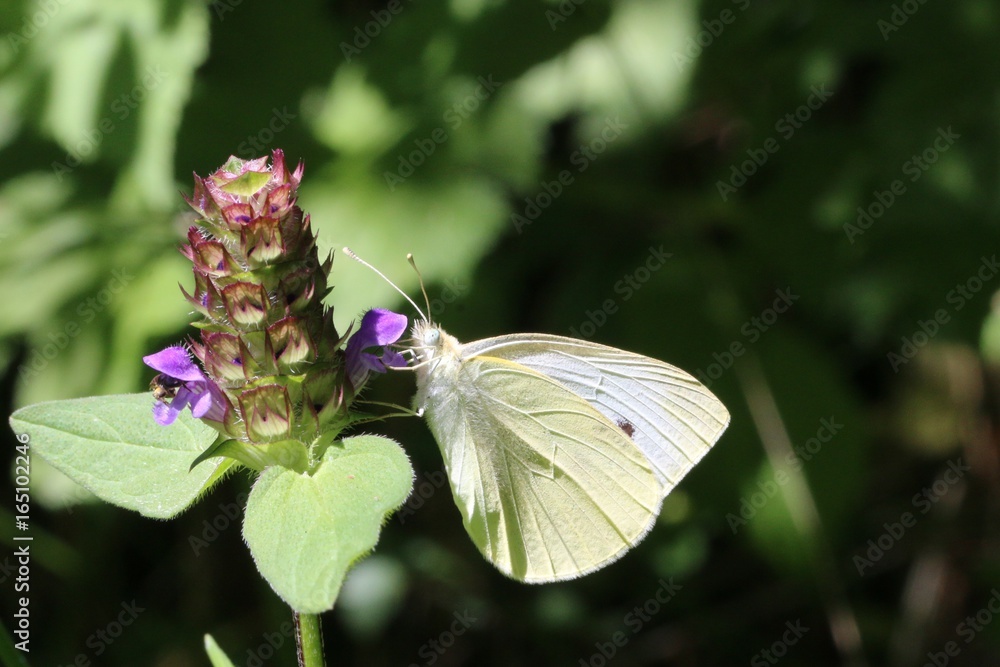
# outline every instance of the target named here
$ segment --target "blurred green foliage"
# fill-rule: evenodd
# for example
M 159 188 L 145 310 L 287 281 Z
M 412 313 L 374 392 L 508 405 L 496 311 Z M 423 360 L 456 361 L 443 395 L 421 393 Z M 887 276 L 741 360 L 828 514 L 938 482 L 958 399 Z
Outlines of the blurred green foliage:
M 377 429 L 402 441 L 420 472 L 412 512 L 386 526 L 377 551 L 350 575 L 338 608 L 324 619 L 331 665 L 600 665 L 612 649 L 616 666 L 766 664 L 780 653 L 783 665 L 920 665 L 955 643 L 949 664 L 979 665 L 1000 662 L 1000 624 L 988 606 L 998 587 L 997 362 L 1000 358 L 997 252 L 1000 10 L 988 0 L 889 3 L 644 0 L 513 3 L 494 0 L 256 3 L 233 0 L 7 0 L 0 12 L 0 362 L 6 410 L 40 400 L 143 390 L 150 374 L 139 357 L 190 334 L 188 309 L 176 284 L 190 285 L 189 267 L 175 250 L 189 221 L 179 192 L 190 192 L 189 173 L 210 173 L 231 154 L 252 158 L 278 147 L 307 165 L 300 199 L 328 250 L 348 245 L 414 294 L 417 282 L 403 257 L 413 251 L 427 280 L 435 317 L 462 340 L 516 331 L 575 332 L 704 374 L 733 413 L 734 423 L 713 452 L 667 500 L 660 526 L 622 562 L 578 581 L 535 588 L 506 581 L 481 560 L 464 531 L 446 488 L 432 483 L 441 458 L 419 420 L 397 420 Z M 32 664 L 158 665 L 206 665 L 201 636 L 210 631 L 237 664 L 294 665 L 286 610 L 255 572 L 231 511 L 245 500 L 248 479 L 238 475 L 178 520 L 163 524 L 96 503 L 33 461 Z M 367 306 L 404 307 L 370 271 L 337 256 L 330 299 L 341 331 Z M 371 398 L 408 403 L 410 379 L 381 378 Z M 132 601 L 144 610 L 110 644 L 100 638 Z M 653 249 L 672 254 L 658 271 L 642 270 Z M 796 296 L 782 314 L 772 309 L 781 289 Z M 655 597 L 670 580 L 682 587 L 663 605 Z M 800 637 L 785 632 L 797 622 L 810 629 Z M 12 591 L 9 557 L 0 577 Z M 908 511 L 914 524 L 892 537 Z

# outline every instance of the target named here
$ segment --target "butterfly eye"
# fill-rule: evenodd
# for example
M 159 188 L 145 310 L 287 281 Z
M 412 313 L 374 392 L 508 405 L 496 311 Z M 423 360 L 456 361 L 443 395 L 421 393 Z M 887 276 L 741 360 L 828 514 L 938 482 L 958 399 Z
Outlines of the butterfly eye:
M 432 347 L 437 346 L 440 339 L 440 331 L 437 329 L 428 329 L 424 334 L 423 341 L 424 345 Z

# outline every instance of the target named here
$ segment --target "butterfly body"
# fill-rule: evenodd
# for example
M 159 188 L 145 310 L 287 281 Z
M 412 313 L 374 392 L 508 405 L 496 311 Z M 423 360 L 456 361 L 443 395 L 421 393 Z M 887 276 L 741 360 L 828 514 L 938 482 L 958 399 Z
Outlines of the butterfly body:
M 539 334 L 517 334 L 463 344 L 435 325 L 421 321 L 414 329 L 418 411 L 425 416 L 442 452 L 454 498 L 470 536 L 483 555 L 506 575 L 532 584 L 575 578 L 609 564 L 639 542 L 655 522 L 663 498 L 711 445 L 728 423 L 728 414 L 716 399 L 687 374 L 654 360 L 583 341 Z M 661 426 L 645 414 L 644 402 L 657 399 L 628 393 L 636 388 L 623 385 L 624 375 L 654 375 L 662 368 L 670 369 L 669 381 L 690 379 L 692 394 L 714 410 L 708 442 L 672 457 L 652 456 L 642 448 L 661 436 Z

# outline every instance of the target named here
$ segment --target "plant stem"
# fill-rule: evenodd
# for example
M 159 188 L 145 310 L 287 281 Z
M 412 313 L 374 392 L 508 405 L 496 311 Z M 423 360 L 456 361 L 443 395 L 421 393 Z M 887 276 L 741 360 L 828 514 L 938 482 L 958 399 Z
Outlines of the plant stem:
M 297 649 L 298 663 L 299 667 L 325 667 L 323 652 L 320 618 L 318 614 L 301 614 L 293 613 L 295 624 L 295 633 Z

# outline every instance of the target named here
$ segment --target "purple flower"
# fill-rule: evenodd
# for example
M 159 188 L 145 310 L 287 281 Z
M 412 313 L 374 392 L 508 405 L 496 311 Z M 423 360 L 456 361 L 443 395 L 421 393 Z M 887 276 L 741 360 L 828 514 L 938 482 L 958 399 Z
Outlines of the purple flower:
M 346 364 L 348 376 L 353 387 L 358 390 L 366 380 L 370 372 L 385 372 L 388 367 L 401 367 L 406 365 L 404 356 L 390 349 L 383 349 L 381 356 L 364 350 L 372 348 L 382 348 L 397 341 L 407 328 L 407 317 L 384 309 L 372 309 L 364 314 L 359 330 L 349 340 L 346 347 Z
M 176 394 L 169 404 L 159 401 L 154 405 L 153 412 L 155 420 L 162 425 L 170 425 L 184 408 L 190 406 L 194 417 L 223 422 L 225 418 L 228 402 L 216 384 L 207 378 L 199 367 L 192 361 L 188 352 L 184 347 L 179 345 L 169 347 L 157 353 L 143 357 L 144 363 L 160 373 L 168 386 L 177 386 Z

